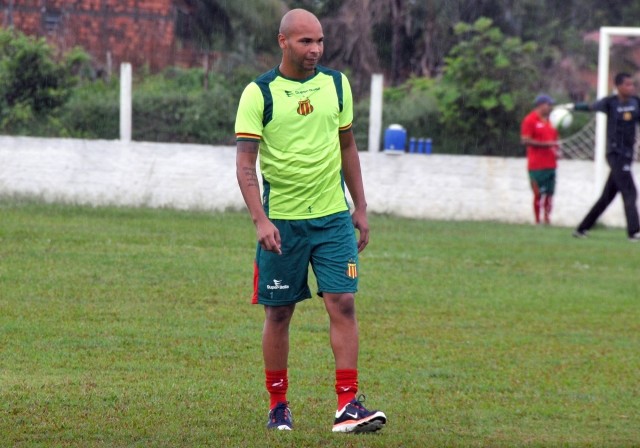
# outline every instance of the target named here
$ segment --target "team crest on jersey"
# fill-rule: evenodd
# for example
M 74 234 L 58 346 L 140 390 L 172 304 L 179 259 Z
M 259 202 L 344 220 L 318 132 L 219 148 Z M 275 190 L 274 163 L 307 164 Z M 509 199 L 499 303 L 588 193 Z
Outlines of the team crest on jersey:
M 347 269 L 346 273 L 347 277 L 354 279 L 357 278 L 357 266 L 354 260 L 350 260 L 347 264 Z
M 298 104 L 297 113 L 303 116 L 309 115 L 310 114 L 314 111 L 314 107 L 311 104 L 310 99 L 306 98 L 308 99 L 298 101 Z

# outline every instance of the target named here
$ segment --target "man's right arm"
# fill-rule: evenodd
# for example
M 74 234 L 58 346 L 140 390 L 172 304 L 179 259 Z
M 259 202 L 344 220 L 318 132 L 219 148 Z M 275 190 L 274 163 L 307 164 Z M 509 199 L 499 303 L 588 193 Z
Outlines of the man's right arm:
M 244 199 L 244 200 L 255 224 L 264 214 L 262 207 L 260 196 L 260 187 L 256 169 L 256 165 L 259 143 L 251 141 L 237 141 L 236 170 L 237 181 Z
M 253 221 L 256 227 L 257 238 L 263 249 L 281 254 L 281 242 L 278 229 L 271 222 L 266 215 L 261 201 L 260 188 L 256 167 L 259 145 L 257 141 L 237 141 L 236 170 L 237 180 L 246 205 Z

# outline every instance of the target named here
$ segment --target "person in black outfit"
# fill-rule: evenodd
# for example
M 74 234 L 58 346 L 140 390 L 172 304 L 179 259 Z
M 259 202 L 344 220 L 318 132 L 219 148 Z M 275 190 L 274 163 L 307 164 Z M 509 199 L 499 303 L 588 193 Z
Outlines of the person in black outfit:
M 632 167 L 636 134 L 636 126 L 640 121 L 640 98 L 635 95 L 635 87 L 632 77 L 627 73 L 618 73 L 614 80 L 617 91 L 614 95 L 603 98 L 590 105 L 583 103 L 569 104 L 561 106 L 578 111 L 598 111 L 607 114 L 607 140 L 606 158 L 610 169 L 610 173 L 604 187 L 602 194 L 572 234 L 577 238 L 587 238 L 587 232 L 611 203 L 619 191 L 622 196 L 627 224 L 627 232 L 630 241 L 640 241 L 640 228 L 638 212 L 636 204 L 637 192 L 632 173 Z

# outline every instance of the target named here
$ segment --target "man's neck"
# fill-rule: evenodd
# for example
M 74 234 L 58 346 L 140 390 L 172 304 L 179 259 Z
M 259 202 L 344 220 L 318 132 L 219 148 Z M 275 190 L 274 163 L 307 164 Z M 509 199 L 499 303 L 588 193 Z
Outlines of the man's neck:
M 631 97 L 630 95 L 624 95 L 620 93 L 617 94 L 619 101 L 623 102 L 627 102 Z
M 310 72 L 299 72 L 296 70 L 291 70 L 291 68 L 287 66 L 283 63 L 281 63 L 278 68 L 279 72 L 287 78 L 295 80 L 303 80 L 309 78 L 315 74 L 315 69 Z

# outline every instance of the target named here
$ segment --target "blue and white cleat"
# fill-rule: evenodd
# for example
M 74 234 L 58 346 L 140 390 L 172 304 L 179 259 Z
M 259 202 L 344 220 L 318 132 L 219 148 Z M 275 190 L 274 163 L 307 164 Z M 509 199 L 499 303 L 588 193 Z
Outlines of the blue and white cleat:
M 383 428 L 387 420 L 386 415 L 381 411 L 370 411 L 365 408 L 359 400 L 354 399 L 342 409 L 337 411 L 332 431 L 334 432 L 357 433 L 365 433 L 378 431 Z M 360 400 L 364 401 L 364 396 L 360 396 Z
M 292 430 L 293 425 L 291 412 L 286 402 L 280 402 L 271 410 L 270 410 L 268 419 L 267 428 L 271 429 L 284 430 Z

